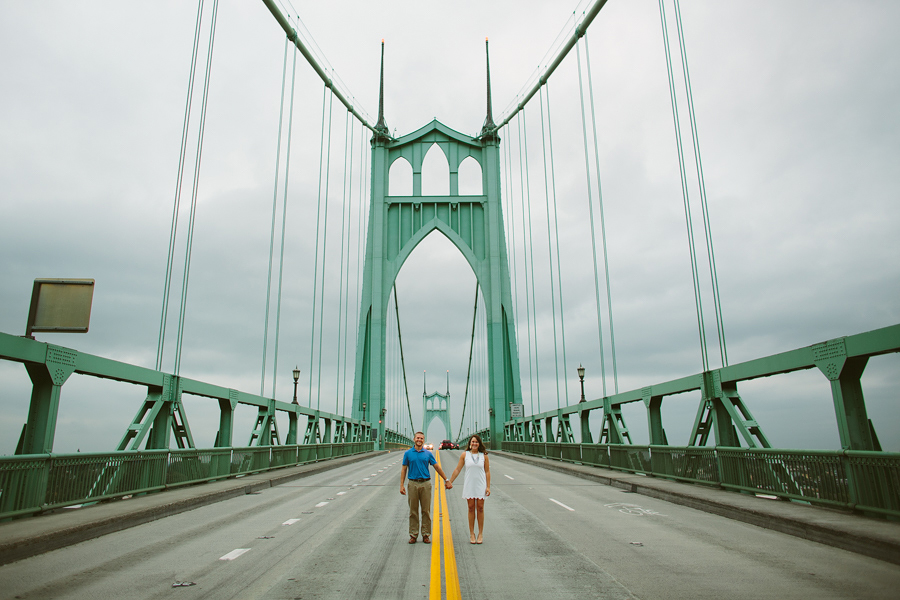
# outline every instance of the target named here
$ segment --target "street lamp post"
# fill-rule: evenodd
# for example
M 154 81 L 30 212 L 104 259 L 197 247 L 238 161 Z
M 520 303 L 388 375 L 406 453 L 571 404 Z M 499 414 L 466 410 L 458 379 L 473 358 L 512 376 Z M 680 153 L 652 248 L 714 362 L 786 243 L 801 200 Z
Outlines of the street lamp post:
M 581 397 L 580 402 L 585 402 L 586 400 L 584 390 L 584 382 L 585 368 L 580 364 L 577 370 L 578 375 L 580 380 L 581 388 Z
M 297 386 L 301 370 L 295 366 L 292 373 L 293 375 L 293 382 L 294 386 L 293 393 L 293 398 L 292 403 L 296 405 L 298 404 L 297 391 Z

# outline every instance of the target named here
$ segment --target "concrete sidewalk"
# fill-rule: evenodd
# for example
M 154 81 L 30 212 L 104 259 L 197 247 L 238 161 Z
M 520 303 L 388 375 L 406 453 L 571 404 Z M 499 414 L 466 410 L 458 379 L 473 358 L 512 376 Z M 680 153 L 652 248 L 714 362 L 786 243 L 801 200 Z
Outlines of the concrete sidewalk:
M 492 451 L 495 455 L 516 460 L 667 501 L 868 556 L 900 565 L 900 522 L 862 515 L 846 511 L 778 500 L 773 500 L 703 485 L 685 483 L 597 467 L 528 456 L 500 451 Z
M 378 456 L 385 452 L 376 452 L 343 457 L 219 481 L 185 486 L 124 500 L 107 501 L 80 508 L 63 508 L 39 515 L 0 523 L 0 565 L 5 564 L 135 526 L 199 507 L 260 490 Z

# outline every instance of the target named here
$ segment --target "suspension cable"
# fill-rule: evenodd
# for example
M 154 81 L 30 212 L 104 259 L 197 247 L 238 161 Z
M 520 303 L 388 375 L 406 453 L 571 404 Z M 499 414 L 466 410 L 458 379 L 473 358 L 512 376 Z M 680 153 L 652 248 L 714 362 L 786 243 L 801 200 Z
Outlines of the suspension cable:
M 162 366 L 167 318 L 167 312 L 170 293 L 177 225 L 183 179 L 187 141 L 190 119 L 190 112 L 195 75 L 202 18 L 203 0 L 199 0 L 195 29 L 194 40 L 189 73 L 189 79 L 179 156 L 173 212 L 170 234 L 161 314 L 160 329 L 155 369 L 160 372 Z
M 711 226 L 709 216 L 706 190 L 699 145 L 699 140 L 688 65 L 680 9 L 680 4 L 678 0 L 674 0 L 676 22 L 686 90 L 695 159 L 695 165 L 698 173 L 699 187 L 704 228 L 712 287 L 713 299 L 722 366 L 727 366 L 728 362 L 721 302 L 719 292 Z
M 349 188 L 347 196 L 350 209 L 346 217 L 346 235 L 342 234 L 342 239 L 346 237 L 346 286 L 343 277 L 344 263 L 343 257 L 344 247 L 342 243 L 342 271 L 341 284 L 344 294 L 343 304 L 344 308 L 343 319 L 344 342 L 343 377 L 344 385 L 343 394 L 340 396 L 342 400 L 342 407 L 339 414 L 346 415 L 347 360 L 348 348 L 348 324 L 350 309 L 349 303 L 350 273 L 350 244 L 352 224 L 351 220 L 353 203 L 352 177 L 353 165 L 353 130 L 351 130 L 350 167 Z M 340 350 L 338 368 L 340 373 Z M 351 121 L 351 127 L 355 126 L 355 121 Z M 340 334 L 340 322 L 339 324 L 339 338 Z
M 402 336 L 400 328 L 399 309 L 397 299 L 396 282 L 393 287 L 394 297 L 394 302 L 396 315 L 398 336 L 402 371 L 403 377 L 403 381 L 407 404 L 407 408 L 410 413 L 410 425 L 414 428 L 411 417 L 411 411 L 408 391 L 408 387 L 405 369 L 405 363 L 402 344 Z
M 296 66 L 296 52 L 294 52 L 292 71 L 292 80 L 290 101 L 285 170 L 285 179 L 283 196 L 281 241 L 280 248 L 278 284 L 275 331 L 275 342 L 273 362 L 272 396 L 273 400 L 276 394 L 278 355 L 280 335 L 280 323 L 283 280 L 284 253 L 285 245 L 286 223 L 288 200 L 288 189 L 290 169 L 291 145 Z
M 464 397 L 464 401 L 460 423 L 459 433 L 458 434 L 457 439 L 461 439 L 463 425 L 466 414 L 466 410 L 472 366 L 472 361 L 477 313 L 479 284 L 476 279 L 475 298 L 473 313 L 472 332 L 470 338 L 470 347 L 465 390 Z
M 584 95 L 582 75 L 581 71 L 580 44 L 576 44 L 576 56 L 578 69 L 579 89 L 583 130 L 583 134 L 588 204 L 591 229 L 592 253 L 594 272 L 595 291 L 597 314 L 599 351 L 600 349 L 601 376 L 603 396 L 607 397 L 604 344 L 603 339 L 603 331 L 599 285 L 599 274 L 597 260 L 596 239 L 592 198 L 591 181 L 591 170 L 590 165 L 585 111 L 584 104 Z
M 549 93 L 549 82 L 545 86 L 545 94 L 547 106 L 547 124 L 548 142 L 550 154 L 550 171 L 552 186 L 554 217 L 558 282 L 560 305 L 560 318 L 563 361 L 564 377 L 563 377 L 566 405 L 568 405 L 568 379 L 567 375 L 568 371 L 566 355 L 565 321 L 564 316 L 564 306 L 561 263 L 560 258 L 557 198 L 555 180 L 555 170 L 552 137 L 552 126 Z
M 315 340 L 316 296 L 318 280 L 318 265 L 319 237 L 320 227 L 319 222 L 321 214 L 322 196 L 322 168 L 325 157 L 325 102 L 329 87 L 325 86 L 323 90 L 323 108 L 320 147 L 320 158 L 318 180 L 318 202 L 317 209 L 314 272 L 313 304 L 311 330 L 310 364 L 309 385 L 309 406 L 312 407 L 312 391 L 314 356 Z M 331 112 L 332 101 L 328 103 L 328 149 L 330 155 L 331 123 L 332 119 Z
M 659 0 L 659 4 L 669 85 L 671 105 L 672 105 L 682 190 L 692 274 L 701 351 L 703 371 L 709 371 L 707 346 L 702 309 L 702 302 L 700 290 L 692 222 L 683 153 L 683 145 L 681 135 L 673 73 L 663 0 Z
M 551 310 L 553 328 L 554 358 L 557 409 L 560 409 L 559 362 L 557 342 L 556 310 L 555 299 L 556 294 L 555 287 L 552 243 L 550 205 L 550 199 L 548 169 L 545 134 L 544 103 L 543 87 L 539 94 L 539 101 L 541 120 L 541 146 L 543 159 L 545 190 L 545 203 L 547 219 L 547 233 L 550 282 Z
M 348 224 L 347 206 L 349 202 L 348 193 L 348 172 L 351 186 L 352 184 L 352 172 L 353 144 L 355 129 L 355 120 L 350 120 L 349 142 L 345 134 L 344 168 L 342 198 L 341 243 L 340 266 L 340 272 L 339 276 L 340 286 L 338 297 L 338 306 L 339 310 L 337 322 L 338 330 L 337 340 L 338 342 L 336 362 L 336 398 L 335 413 L 339 413 L 338 401 L 342 397 L 341 390 L 341 353 L 342 347 L 341 332 L 344 306 L 342 300 L 344 293 L 344 274 L 345 240 L 349 243 L 349 231 L 345 236 L 345 230 Z M 347 117 L 348 121 L 350 114 L 348 111 Z
M 214 0 L 211 19 L 209 43 L 202 99 L 197 151 L 195 165 L 191 204 L 186 247 L 186 252 L 176 348 L 175 375 L 180 376 L 181 355 L 183 339 L 184 325 L 191 258 L 193 235 L 199 186 L 199 178 L 208 102 L 208 95 L 215 36 L 218 0 Z
M 260 390 L 260 396 L 265 396 L 265 385 L 268 339 L 272 273 L 277 207 L 281 147 L 282 143 L 282 132 L 284 99 L 286 83 L 286 71 L 288 43 L 286 38 L 284 53 L 278 129 L 276 153 L 275 178 L 273 197 L 269 252 L 268 263 L 264 325 Z
M 325 174 L 324 207 L 322 257 L 322 261 L 323 267 L 321 280 L 319 306 L 319 339 L 317 387 L 317 410 L 320 409 L 322 381 L 321 373 L 322 367 L 322 350 L 324 335 L 323 322 L 324 324 L 324 309 L 325 275 L 327 256 L 327 247 L 328 231 L 327 227 L 328 217 L 329 191 L 330 177 L 330 160 L 331 138 L 330 132 L 331 120 L 329 120 L 329 132 L 327 156 Z M 346 138 L 348 131 L 347 123 L 349 119 L 350 114 L 349 111 L 345 117 L 345 149 L 346 147 Z
M 601 236 L 606 282 L 608 319 L 611 347 L 614 387 L 614 393 L 618 393 L 617 367 L 614 328 L 613 310 L 612 305 L 606 232 L 605 227 L 605 219 L 600 170 L 596 115 L 592 82 L 592 70 L 590 64 L 588 39 L 585 33 L 584 40 L 588 85 L 590 100 L 596 168 L 598 193 L 598 201 L 600 217 Z

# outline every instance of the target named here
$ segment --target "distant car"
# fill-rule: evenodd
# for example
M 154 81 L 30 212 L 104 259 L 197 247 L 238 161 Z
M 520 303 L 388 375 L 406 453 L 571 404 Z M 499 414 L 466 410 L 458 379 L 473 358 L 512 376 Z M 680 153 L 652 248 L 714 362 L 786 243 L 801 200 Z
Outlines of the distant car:
M 427 443 L 424 445 L 424 449 L 427 450 L 433 450 L 433 444 L 431 443 Z
M 459 450 L 460 448 L 459 444 L 457 443 L 453 443 L 452 445 L 452 449 Z
M 454 444 L 451 440 L 447 439 L 446 439 L 441 442 L 439 449 L 443 450 L 446 449 L 453 449 Z

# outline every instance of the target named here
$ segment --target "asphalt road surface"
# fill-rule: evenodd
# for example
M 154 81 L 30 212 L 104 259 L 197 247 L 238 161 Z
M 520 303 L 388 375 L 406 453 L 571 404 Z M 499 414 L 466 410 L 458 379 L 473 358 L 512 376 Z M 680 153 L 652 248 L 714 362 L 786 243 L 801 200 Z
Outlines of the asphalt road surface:
M 492 494 L 485 504 L 486 525 L 483 545 L 470 545 L 461 484 L 446 493 L 461 598 L 510 599 L 640 598 L 644 599 L 755 598 L 898 598 L 900 566 L 530 465 L 491 454 Z M 0 598 L 144 599 L 149 598 L 383 599 L 429 598 L 433 546 L 407 543 L 407 500 L 399 494 L 400 452 L 393 452 L 252 494 L 220 502 L 0 567 Z M 448 476 L 459 458 L 459 451 L 438 453 Z M 447 592 L 449 572 L 441 574 L 441 593 Z

